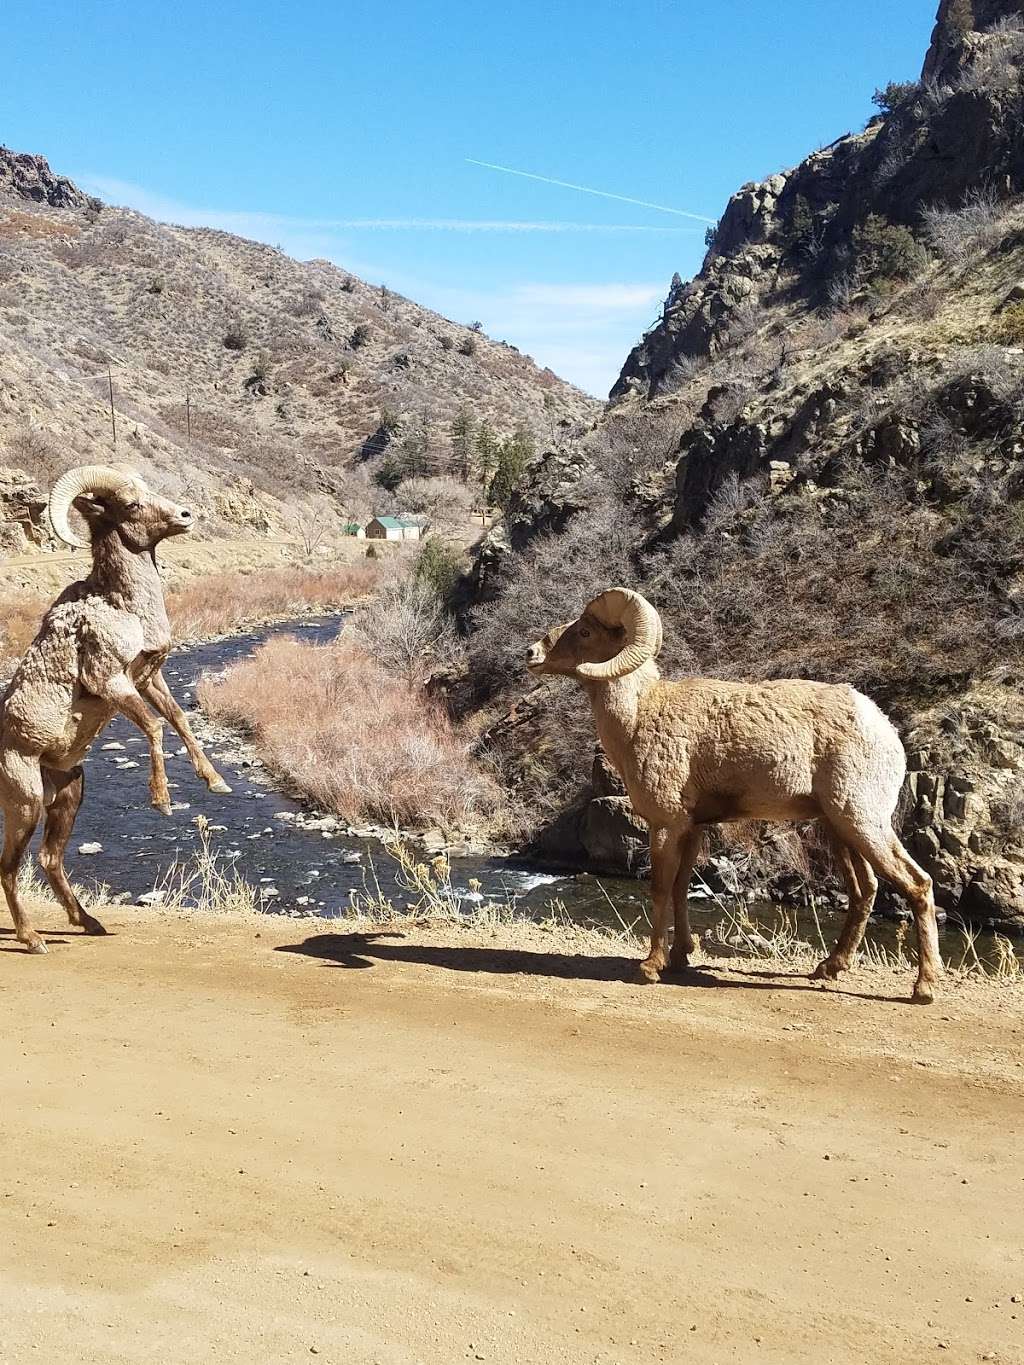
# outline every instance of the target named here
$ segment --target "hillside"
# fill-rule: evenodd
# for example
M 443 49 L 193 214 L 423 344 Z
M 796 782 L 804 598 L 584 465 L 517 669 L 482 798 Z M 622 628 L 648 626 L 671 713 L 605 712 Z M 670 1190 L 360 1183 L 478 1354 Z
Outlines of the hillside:
M 461 607 L 472 632 L 470 670 L 452 690 L 457 708 L 477 711 L 510 788 L 521 801 L 524 836 L 558 860 L 628 868 L 642 860 L 643 838 L 613 777 L 593 757 L 593 735 L 583 700 L 572 688 L 539 684 L 514 697 L 505 688 L 528 640 L 577 611 L 589 594 L 619 580 L 640 587 L 662 611 L 666 627 L 665 670 L 746 678 L 793 676 L 852 681 L 886 707 L 903 730 L 912 764 L 904 799 L 904 837 L 934 877 L 942 907 L 974 921 L 1024 922 L 1024 464 L 1024 4 L 943 2 L 920 81 L 897 82 L 875 95 L 880 112 L 867 126 L 761 184 L 744 186 L 730 201 L 695 281 L 672 280 L 661 321 L 630 353 L 599 428 L 537 461 L 507 520 L 483 543 Z M 777 832 L 764 838 L 740 829 L 716 849 L 723 881 L 805 895 L 817 853 Z
M 268 246 L 218 231 L 169 226 L 90 198 L 37 157 L 0 149 L 0 464 L 28 470 L 42 484 L 73 460 L 93 461 L 113 454 L 107 366 L 111 368 L 118 435 L 116 453 L 206 509 L 208 528 L 222 531 L 279 522 L 312 493 L 330 494 L 337 509 L 360 517 L 388 505 L 388 495 L 372 478 L 387 447 L 412 451 L 419 473 L 444 473 L 453 464 L 452 424 L 462 413 L 502 437 L 521 429 L 533 442 L 550 442 L 597 414 L 600 405 L 511 347 L 357 278 L 327 261 L 299 262 Z

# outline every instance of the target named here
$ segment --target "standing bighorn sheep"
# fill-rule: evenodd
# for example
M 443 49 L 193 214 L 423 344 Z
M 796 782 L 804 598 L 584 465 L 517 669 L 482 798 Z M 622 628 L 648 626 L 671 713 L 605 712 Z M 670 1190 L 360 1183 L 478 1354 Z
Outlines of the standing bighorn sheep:
M 931 880 L 902 847 L 891 824 L 905 773 L 905 755 L 897 732 L 873 702 L 850 687 L 795 680 L 748 684 L 700 678 L 664 682 L 654 661 L 663 640 L 658 612 L 639 593 L 613 587 L 590 602 L 577 620 L 554 628 L 528 650 L 527 666 L 532 673 L 575 677 L 587 691 L 603 751 L 621 775 L 634 809 L 651 827 L 653 920 L 651 951 L 639 969 L 642 981 L 655 982 L 664 968 L 683 969 L 696 945 L 688 924 L 687 891 L 704 826 L 730 820 L 821 820 L 844 872 L 850 907 L 836 946 L 814 971 L 814 979 L 833 978 L 849 967 L 861 942 L 877 889 L 876 872 L 892 882 L 913 908 L 920 961 L 913 1001 L 930 1004 L 941 969 Z M 674 904 L 674 945 L 667 953 L 670 909 Z
M 150 787 L 153 805 L 166 814 L 172 812 L 162 748 L 163 719 L 181 736 L 196 772 L 214 793 L 231 791 L 202 751 L 160 672 L 170 648 L 171 635 L 154 551 L 163 539 L 192 530 L 191 511 L 151 492 L 137 475 L 110 466 L 89 466 L 68 471 L 53 485 L 48 512 L 55 534 L 70 544 L 83 547 L 91 542 L 92 570 L 86 578 L 69 586 L 48 611 L 0 703 L 0 806 L 4 814 L 4 842 L 0 862 L 0 877 L 19 939 L 32 953 L 46 952 L 45 943 L 28 921 L 17 889 L 18 866 L 43 813 L 46 819 L 39 860 L 71 923 L 91 934 L 104 934 L 103 926 L 82 908 L 65 873 L 63 857 L 85 789 L 81 762 L 95 738 L 118 711 L 137 725 L 148 739 L 151 761 Z M 71 529 L 68 518 L 73 505 L 89 527 L 90 542 L 82 541 Z

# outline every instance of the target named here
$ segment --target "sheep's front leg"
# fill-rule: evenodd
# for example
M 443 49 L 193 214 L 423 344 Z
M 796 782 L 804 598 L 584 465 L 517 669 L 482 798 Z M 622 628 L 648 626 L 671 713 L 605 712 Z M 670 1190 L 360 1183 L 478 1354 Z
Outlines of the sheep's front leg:
M 680 861 L 673 888 L 674 914 L 674 929 L 673 944 L 669 960 L 670 968 L 674 971 L 684 970 L 688 965 L 689 955 L 698 949 L 699 941 L 691 931 L 688 916 L 688 888 L 703 836 L 703 831 L 697 827 L 684 832 L 679 841 L 680 851 Z
M 651 892 L 653 905 L 651 948 L 647 958 L 639 965 L 638 980 L 645 984 L 657 983 L 668 962 L 668 933 L 673 903 L 673 889 L 681 859 L 681 843 L 678 831 L 659 826 L 652 829 L 650 843 L 652 869 L 651 876 Z
M 182 740 L 196 773 L 207 785 L 210 791 L 219 794 L 229 794 L 231 789 L 214 767 L 195 738 L 186 715 L 174 698 L 161 672 L 157 671 L 149 682 L 144 685 L 143 694 L 165 720 L 169 722 Z
M 97 695 L 107 701 L 142 731 L 148 741 L 151 764 L 150 780 L 151 804 L 164 814 L 171 815 L 171 803 L 165 768 L 162 743 L 163 739 L 163 722 L 150 710 L 128 675 L 121 673 L 92 688 Z

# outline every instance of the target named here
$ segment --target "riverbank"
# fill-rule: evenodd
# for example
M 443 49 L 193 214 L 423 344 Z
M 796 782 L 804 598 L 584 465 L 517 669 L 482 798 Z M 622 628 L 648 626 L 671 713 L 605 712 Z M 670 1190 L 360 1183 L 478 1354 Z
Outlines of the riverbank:
M 28 958 L 0 931 L 0 984 L 8 1027 L 0 1064 L 0 1130 L 5 1150 L 0 1251 L 0 1359 L 99 1362 L 322 1361 L 335 1365 L 468 1361 L 621 1365 L 662 1360 L 848 1364 L 924 1358 L 1018 1360 L 1024 1347 L 1018 1157 L 1012 1136 L 1024 1119 L 1021 1016 L 1016 992 L 966 981 L 929 1012 L 908 1006 L 902 979 L 861 968 L 837 989 L 717 961 L 680 985 L 646 989 L 623 982 L 619 955 L 577 957 L 562 937 L 524 924 L 471 933 L 446 925 L 354 932 L 312 921 L 170 915 L 111 907 L 106 940 L 59 932 L 47 958 Z
M 382 562 L 365 558 L 365 543 L 334 547 L 332 557 L 296 563 L 297 546 L 289 542 L 198 542 L 183 550 L 172 540 L 161 548 L 161 569 L 166 582 L 166 601 L 176 643 L 194 643 L 222 638 L 274 622 L 351 605 L 367 598 L 379 584 Z M 38 630 L 43 615 L 66 585 L 87 574 L 90 560 L 85 552 L 34 556 L 0 562 L 0 676 L 8 676 Z

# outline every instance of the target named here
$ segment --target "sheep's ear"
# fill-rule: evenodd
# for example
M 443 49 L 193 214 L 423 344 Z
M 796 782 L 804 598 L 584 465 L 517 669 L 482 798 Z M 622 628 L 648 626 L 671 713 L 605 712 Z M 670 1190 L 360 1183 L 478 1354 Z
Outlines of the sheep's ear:
M 85 493 L 76 497 L 73 501 L 73 505 L 80 513 L 91 513 L 98 514 L 106 509 L 106 500 L 99 495 Z

